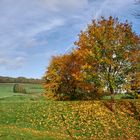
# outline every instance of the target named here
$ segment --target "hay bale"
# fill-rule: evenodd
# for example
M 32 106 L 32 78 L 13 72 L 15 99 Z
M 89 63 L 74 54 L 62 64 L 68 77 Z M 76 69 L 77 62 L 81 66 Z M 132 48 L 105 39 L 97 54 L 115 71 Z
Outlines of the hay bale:
M 25 87 L 23 85 L 19 84 L 14 84 L 13 88 L 13 92 L 16 93 L 27 93 Z

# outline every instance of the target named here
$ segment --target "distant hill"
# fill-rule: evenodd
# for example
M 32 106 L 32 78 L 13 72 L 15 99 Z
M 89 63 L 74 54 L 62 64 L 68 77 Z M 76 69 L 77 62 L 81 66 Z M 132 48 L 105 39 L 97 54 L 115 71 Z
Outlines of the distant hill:
M 18 78 L 8 77 L 0 76 L 0 83 L 36 83 L 34 84 L 42 83 L 42 79 L 29 78 L 23 77 L 16 77 Z

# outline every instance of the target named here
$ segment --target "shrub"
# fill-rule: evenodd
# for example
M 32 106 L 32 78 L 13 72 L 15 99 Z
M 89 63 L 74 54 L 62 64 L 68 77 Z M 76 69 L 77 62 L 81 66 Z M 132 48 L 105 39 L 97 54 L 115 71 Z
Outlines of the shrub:
M 13 88 L 13 92 L 16 93 L 27 93 L 25 87 L 23 85 L 19 84 L 14 84 Z
M 121 99 L 134 99 L 134 96 L 132 95 L 128 95 L 126 96 L 122 96 Z
M 133 99 L 138 99 L 138 94 L 134 91 L 127 94 L 133 97 Z

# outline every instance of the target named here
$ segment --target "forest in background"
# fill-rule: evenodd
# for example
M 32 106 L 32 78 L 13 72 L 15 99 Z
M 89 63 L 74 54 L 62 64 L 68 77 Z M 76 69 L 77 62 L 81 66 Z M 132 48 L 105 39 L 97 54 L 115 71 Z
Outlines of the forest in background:
M 0 76 L 0 83 L 28 83 L 37 84 L 41 84 L 42 82 L 42 80 L 40 79 L 31 78 L 21 77 L 14 78 L 12 77 L 8 77 Z

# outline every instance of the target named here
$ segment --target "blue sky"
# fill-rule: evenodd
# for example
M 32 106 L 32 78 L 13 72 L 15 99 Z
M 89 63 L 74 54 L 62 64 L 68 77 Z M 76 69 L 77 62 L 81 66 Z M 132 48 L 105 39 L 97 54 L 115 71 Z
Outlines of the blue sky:
M 38 78 L 42 77 L 49 63 L 51 56 L 59 54 L 63 54 L 69 50 L 74 47 L 73 42 L 76 41 L 81 30 L 85 29 L 92 19 L 97 19 L 101 16 L 107 17 L 111 15 L 114 17 L 119 17 L 120 21 L 125 21 L 126 19 L 133 24 L 133 30 L 138 34 L 140 34 L 140 19 L 136 19 L 132 14 L 135 10 L 139 8 L 138 6 L 134 5 L 134 0 L 0 0 L 0 76 L 9 76 L 16 77 L 21 76 Z

